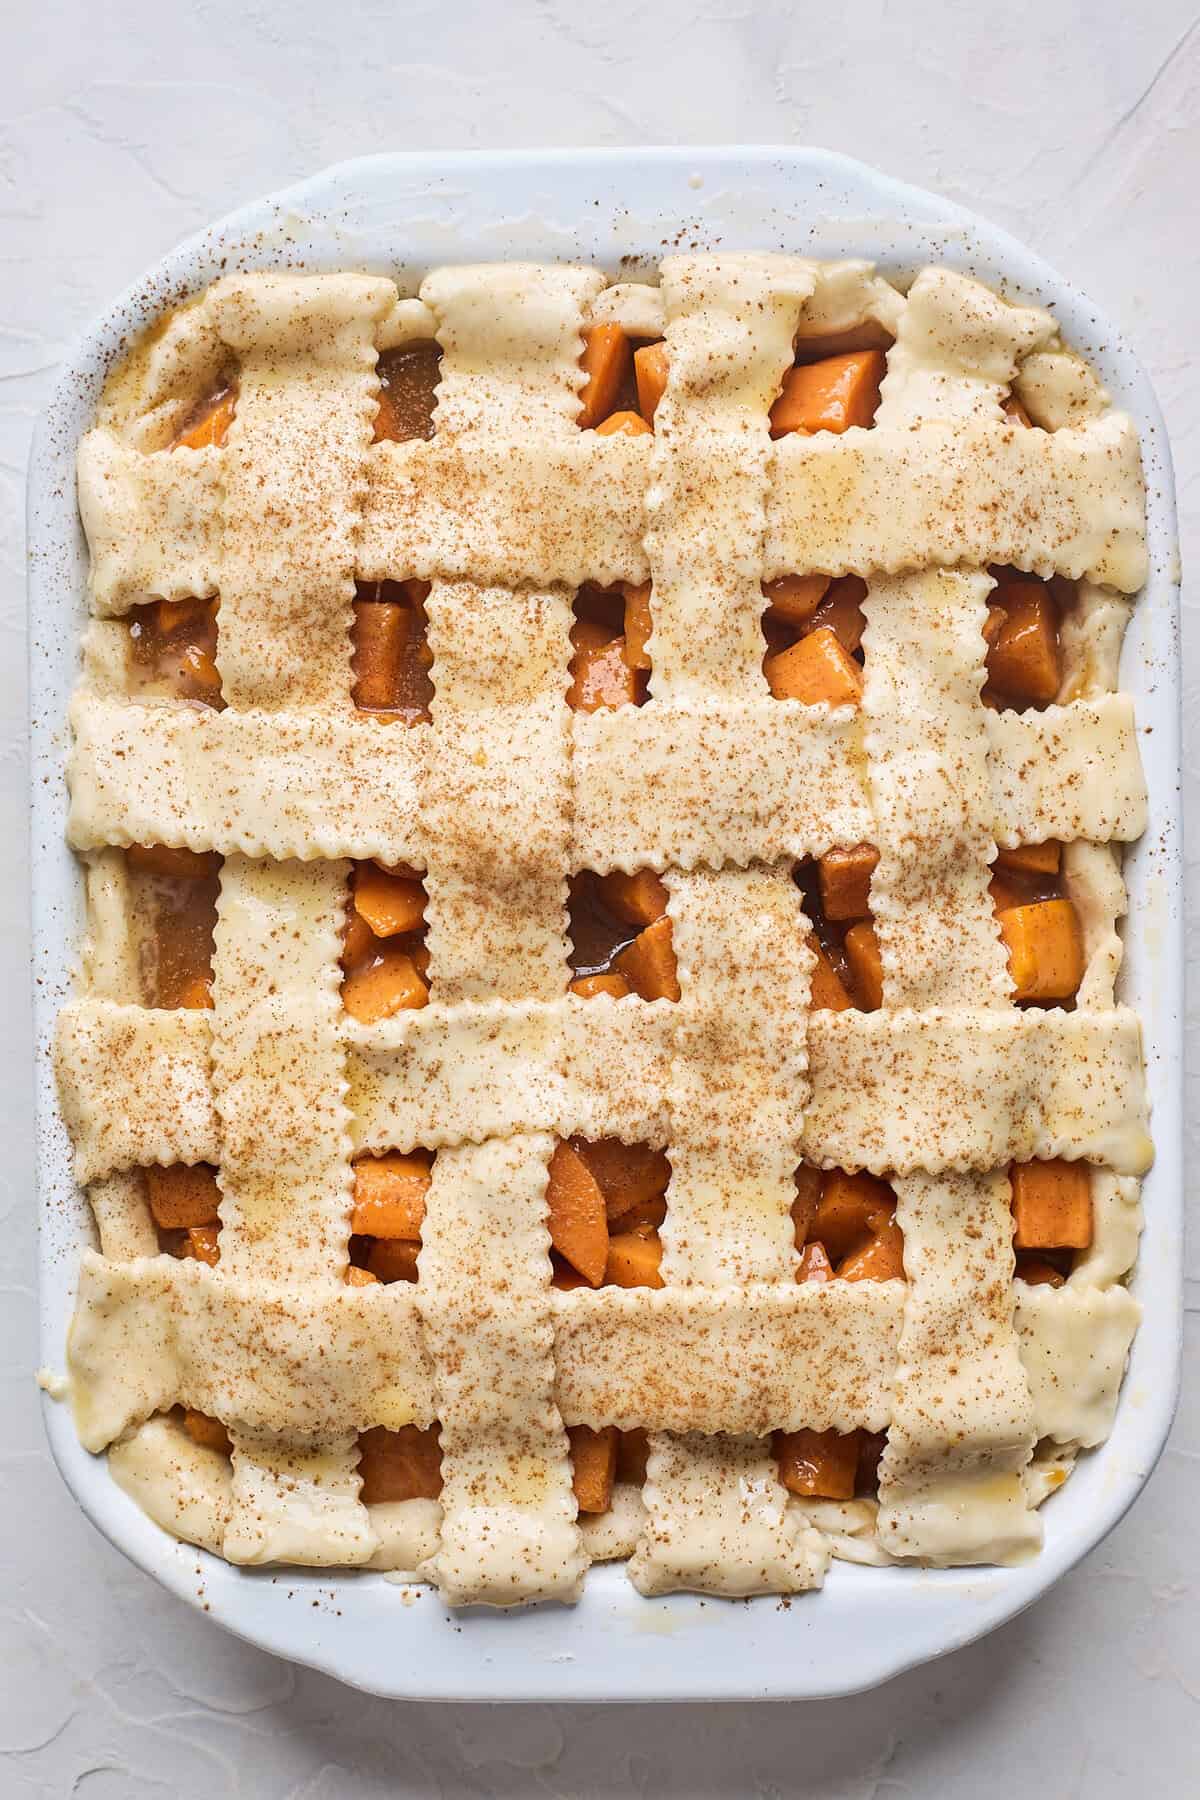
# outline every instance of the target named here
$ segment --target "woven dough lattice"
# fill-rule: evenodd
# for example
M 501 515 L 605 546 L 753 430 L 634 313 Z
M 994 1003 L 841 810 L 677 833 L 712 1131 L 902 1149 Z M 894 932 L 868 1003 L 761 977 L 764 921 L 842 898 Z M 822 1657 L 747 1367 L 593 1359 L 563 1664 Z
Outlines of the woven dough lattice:
M 414 1569 L 454 1603 L 576 1597 L 589 1560 L 625 1554 L 640 1590 L 795 1591 L 821 1582 L 830 1556 L 968 1562 L 1020 1557 L 1041 1541 L 1037 1504 L 1110 1425 L 1138 1309 L 1121 1281 L 1134 1259 L 1149 1146 L 1138 1021 L 1114 999 L 1124 895 L 1115 846 L 1143 830 L 1145 802 L 1130 701 L 1114 689 L 1121 629 L 1145 568 L 1137 435 L 1041 311 L 1011 306 L 949 270 L 925 270 L 905 296 L 863 265 L 735 255 L 667 258 L 656 287 L 612 286 L 589 268 L 505 265 L 437 269 L 412 300 L 373 276 L 232 275 L 178 313 L 108 393 L 80 454 L 80 501 L 93 559 L 84 675 L 73 706 L 71 841 L 90 863 L 87 982 L 60 1019 L 62 1100 L 102 1244 L 84 1257 L 69 1362 L 81 1437 L 163 1524 L 231 1559 Z M 671 1164 L 661 1290 L 552 1290 L 544 1192 L 554 1140 L 576 1133 L 668 1148 Z M 119 848 L 136 842 L 222 852 L 212 1010 L 162 1012 L 133 1003 Z M 567 992 L 567 874 L 647 867 L 665 876 L 682 999 L 579 999 Z M 432 1004 L 368 1027 L 341 1010 L 339 956 L 351 858 L 425 869 Z M 762 581 L 812 571 L 867 579 L 862 709 L 772 699 L 762 673 Z M 987 890 L 995 849 L 1060 838 L 1087 965 L 1073 1008 L 1018 1009 Z M 898 1198 L 908 1281 L 798 1283 L 790 1210 L 799 1161 L 889 1174 Z M 795 861 L 863 841 L 879 847 L 870 897 L 884 966 L 882 1008 L 817 1012 Z M 1078 581 L 1059 705 L 1019 714 L 981 704 L 990 564 Z M 350 632 L 355 581 L 425 579 L 435 695 L 429 724 L 387 729 L 353 707 Z M 345 1286 L 353 1153 L 436 1149 L 417 1285 Z M 850 333 L 872 321 L 893 341 L 874 427 L 771 440 L 767 416 L 800 337 Z M 643 707 L 574 714 L 565 703 L 573 589 L 652 581 L 651 695 Z M 1095 1242 L 1061 1289 L 1014 1283 L 1008 1161 L 1062 1156 L 1094 1164 Z M 143 599 L 219 596 L 220 712 L 134 696 L 122 615 Z M 577 427 L 584 328 L 603 319 L 667 341 L 671 375 L 650 436 L 600 435 Z M 877 1502 L 800 1502 L 779 1484 L 768 1433 L 799 1428 L 888 1431 Z M 222 1195 L 219 1267 L 158 1256 L 135 1169 L 200 1160 L 217 1165 Z M 442 1501 L 360 1503 L 356 1433 L 440 1421 Z M 650 1427 L 648 1479 L 593 1522 L 576 1518 L 565 1426 Z M 443 349 L 433 438 L 372 443 L 378 351 L 430 335 Z M 236 359 L 237 413 L 223 447 L 163 449 L 187 397 Z M 233 1460 L 191 1444 L 165 1414 L 180 1402 L 227 1423 Z M 1001 405 L 1015 390 L 1041 429 L 1013 425 Z

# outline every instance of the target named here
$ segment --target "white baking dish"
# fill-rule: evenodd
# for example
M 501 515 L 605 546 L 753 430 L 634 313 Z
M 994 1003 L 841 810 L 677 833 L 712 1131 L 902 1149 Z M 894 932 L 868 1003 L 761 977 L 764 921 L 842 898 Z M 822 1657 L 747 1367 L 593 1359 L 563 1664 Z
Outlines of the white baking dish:
M 420 270 L 433 263 L 519 256 L 595 261 L 614 270 L 623 257 L 654 261 L 667 244 L 872 258 L 893 276 L 943 260 L 1059 315 L 1066 338 L 1086 355 L 1140 427 L 1148 482 L 1151 576 L 1125 644 L 1121 681 L 1136 697 L 1150 797 L 1150 829 L 1127 861 L 1131 907 L 1122 995 L 1143 1015 L 1157 1162 L 1145 1185 L 1146 1232 L 1133 1286 L 1145 1308 L 1113 1433 L 1044 1507 L 1045 1551 L 1026 1567 L 942 1571 L 833 1565 L 825 1589 L 790 1603 L 639 1598 L 620 1569 L 594 1567 L 579 1607 L 450 1616 L 431 1589 L 400 1591 L 379 1574 L 240 1570 L 163 1534 L 77 1443 L 68 1407 L 46 1400 L 47 1430 L 61 1470 L 85 1512 L 110 1539 L 167 1587 L 254 1643 L 386 1696 L 472 1699 L 717 1699 L 836 1695 L 863 1688 L 977 1637 L 1030 1603 L 1111 1529 L 1144 1484 L 1168 1432 L 1178 1380 L 1181 1315 L 1181 991 L 1177 557 L 1170 462 L 1159 407 L 1136 360 L 1084 298 L 1010 237 L 950 204 L 829 152 L 759 149 L 558 152 L 498 155 L 390 155 L 340 165 L 302 185 L 254 204 L 173 252 L 110 308 L 70 355 L 35 440 L 29 487 L 34 893 L 43 1354 L 48 1371 L 61 1370 L 79 1250 L 91 1237 L 54 1091 L 49 1049 L 54 1016 L 70 985 L 82 919 L 82 881 L 64 842 L 66 713 L 84 612 L 85 553 L 75 505 L 74 454 L 114 351 L 166 307 L 234 266 Z

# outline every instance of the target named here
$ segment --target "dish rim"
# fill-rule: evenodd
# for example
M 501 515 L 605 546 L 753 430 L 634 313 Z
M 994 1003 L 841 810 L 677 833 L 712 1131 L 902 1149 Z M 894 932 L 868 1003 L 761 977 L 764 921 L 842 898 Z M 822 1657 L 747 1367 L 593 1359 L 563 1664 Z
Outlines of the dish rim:
M 1151 574 L 1123 649 L 1122 681 L 1134 695 L 1151 802 L 1151 827 L 1128 859 L 1132 913 L 1144 930 L 1127 944 L 1127 996 L 1143 1016 L 1157 1160 L 1143 1191 L 1151 1221 L 1131 1287 L 1145 1305 L 1111 1438 L 1086 1456 L 1046 1512 L 1046 1548 L 1021 1569 L 935 1570 L 835 1566 L 820 1594 L 730 1602 L 685 1595 L 643 1600 L 618 1566 L 594 1566 L 578 1608 L 533 1607 L 516 1616 L 473 1609 L 451 1616 L 430 1589 L 398 1592 L 384 1577 L 349 1571 L 242 1570 L 170 1537 L 141 1513 L 78 1442 L 68 1408 L 43 1398 L 48 1437 L 63 1478 L 91 1522 L 147 1573 L 248 1641 L 381 1696 L 465 1700 L 671 1700 L 830 1697 L 860 1691 L 980 1637 L 1040 1596 L 1114 1527 L 1148 1478 L 1171 1425 L 1179 1379 L 1182 1312 L 1182 971 L 1178 571 L 1173 485 L 1164 424 L 1148 380 L 1127 344 L 1087 299 L 1011 236 L 955 204 L 819 148 L 729 147 L 485 152 L 395 152 L 344 162 L 239 209 L 163 257 L 104 311 L 68 354 L 33 438 L 28 495 L 34 1008 L 43 1365 L 61 1368 L 78 1251 L 87 1234 L 86 1205 L 75 1188 L 49 1060 L 53 1025 L 77 956 L 82 884 L 64 840 L 66 701 L 75 679 L 84 564 L 74 497 L 73 451 L 111 358 L 134 330 L 229 266 L 409 267 L 518 254 L 591 259 L 611 268 L 639 241 L 651 260 L 664 249 L 655 235 L 688 224 L 703 247 L 789 248 L 800 254 L 868 255 L 894 276 L 937 256 L 1019 297 L 1054 306 L 1069 340 L 1084 352 L 1138 424 L 1146 467 Z M 430 246 L 404 261 L 365 248 L 373 232 Z M 652 194 L 636 218 L 620 196 Z M 594 1656 L 597 1629 L 611 1654 Z

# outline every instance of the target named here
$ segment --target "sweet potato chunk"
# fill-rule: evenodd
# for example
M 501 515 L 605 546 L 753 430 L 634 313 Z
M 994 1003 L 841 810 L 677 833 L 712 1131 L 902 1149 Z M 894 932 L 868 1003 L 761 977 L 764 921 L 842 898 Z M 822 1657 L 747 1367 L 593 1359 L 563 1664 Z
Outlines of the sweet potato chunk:
M 870 882 L 879 860 L 878 852 L 872 845 L 860 844 L 850 849 L 833 849 L 819 859 L 818 868 L 822 907 L 827 919 L 836 921 L 861 919 L 868 915 L 870 908 Z
M 185 447 L 193 449 L 222 446 L 235 414 L 237 395 L 237 386 L 232 385 L 219 390 L 205 404 L 196 420 L 174 440 L 172 448 Z
M 840 433 L 852 427 L 866 427 L 872 423 L 879 403 L 879 390 L 887 365 L 880 350 L 861 350 L 830 357 L 790 369 L 785 376 L 781 392 L 770 411 L 770 428 L 773 439 L 795 431 L 811 434 L 822 430 Z
M 570 992 L 582 998 L 589 998 L 602 994 L 617 999 L 625 997 L 633 991 L 623 976 L 613 973 L 601 973 L 573 978 L 569 985 Z
M 867 592 L 866 583 L 856 576 L 845 576 L 833 582 L 815 612 L 812 623 L 813 629 L 831 629 L 845 650 L 852 655 L 861 645 L 866 623 L 862 607 Z
M 888 1184 L 864 1172 L 853 1174 L 837 1169 L 825 1173 L 812 1230 L 813 1236 L 824 1244 L 831 1259 L 837 1264 L 865 1244 L 870 1237 L 887 1223 L 894 1208 L 894 1196 Z
M 590 1141 L 571 1139 L 572 1145 L 596 1181 L 604 1197 L 607 1218 L 611 1222 L 621 1219 L 638 1204 L 657 1198 L 665 1193 L 671 1174 L 670 1164 L 665 1153 L 644 1144 L 627 1145 L 616 1137 Z
M 216 1267 L 220 1261 L 219 1239 L 219 1225 L 209 1224 L 189 1227 L 180 1254 L 182 1258 L 200 1261 L 210 1267 Z
M 810 1004 L 814 1010 L 848 1010 L 854 1006 L 854 1001 L 847 989 L 840 974 L 815 933 L 810 932 L 807 942 L 816 959 L 811 981 Z
M 667 383 L 669 368 L 668 350 L 664 342 L 641 346 L 634 354 L 635 374 L 639 410 L 645 420 L 651 424 Z
M 680 997 L 675 954 L 673 949 L 671 920 L 664 915 L 641 931 L 636 939 L 616 956 L 614 966 L 630 984 L 635 993 L 645 1000 L 666 999 L 678 1001 Z
M 796 1195 L 791 1207 L 795 1247 L 798 1252 L 802 1251 L 810 1235 L 820 1199 L 822 1179 L 821 1171 L 807 1164 L 802 1164 L 796 1170 L 794 1176 Z
M 378 1022 L 404 1010 L 424 1007 L 428 1001 L 428 989 L 408 952 L 386 943 L 375 959 L 345 975 L 342 990 L 344 1009 L 357 1021 L 366 1024 Z
M 630 342 L 622 328 L 616 323 L 602 323 L 584 331 L 584 347 L 580 365 L 587 379 L 580 393 L 581 406 L 577 422 L 582 429 L 596 428 L 612 411 L 629 372 L 631 357 Z
M 424 1218 L 426 1197 L 431 1179 L 431 1158 L 425 1151 L 406 1154 L 391 1152 L 383 1155 L 361 1157 L 353 1164 L 354 1196 L 351 1229 L 353 1233 L 379 1238 L 419 1239 Z
M 379 601 L 359 602 L 354 602 L 354 702 L 359 708 L 384 710 L 394 706 L 399 683 L 400 662 L 411 623 L 411 614 L 406 606 L 400 603 Z
M 418 1279 L 418 1259 L 421 1248 L 420 1241 L 396 1238 L 379 1238 L 372 1241 L 366 1264 L 367 1271 L 384 1284 L 400 1281 L 415 1283 Z
M 1062 1272 L 1044 1259 L 1029 1253 L 1018 1253 L 1016 1257 L 1015 1278 L 1029 1285 L 1046 1285 L 1056 1288 L 1062 1287 L 1066 1281 Z
M 854 1497 L 860 1446 L 860 1434 L 857 1430 L 844 1435 L 831 1430 L 820 1432 L 803 1429 L 793 1432 L 775 1432 L 773 1446 L 781 1481 L 788 1491 L 798 1496 L 845 1500 Z
M 651 659 L 646 647 L 652 631 L 652 618 L 650 606 L 651 584 L 647 582 L 641 584 L 623 583 L 624 607 L 624 656 L 630 667 L 637 670 L 647 671 L 651 670 Z
M 614 637 L 598 648 L 577 648 L 570 662 L 571 681 L 567 693 L 568 704 L 575 710 L 586 712 L 638 703 L 639 695 L 636 672 L 626 658 L 624 637 Z
M 377 863 L 365 862 L 358 865 L 354 873 L 353 896 L 355 909 L 376 937 L 383 938 L 418 931 L 423 924 L 426 899 L 421 881 L 385 872 Z
M 847 931 L 844 946 L 856 998 L 860 1009 L 866 1011 L 876 1010 L 882 1005 L 883 993 L 881 956 L 874 925 L 865 920 L 854 925 Z
M 608 1251 L 604 1274 L 604 1283 L 626 1287 L 646 1286 L 660 1289 L 664 1285 L 660 1271 L 662 1251 L 659 1235 L 632 1232 L 613 1235 L 609 1240 Z
M 792 699 L 806 704 L 859 705 L 863 689 L 862 671 L 829 627 L 812 631 L 792 645 L 766 659 L 764 669 L 770 691 L 776 699 Z
M 361 585 L 353 607 L 353 701 L 360 710 L 398 714 L 410 724 L 427 719 L 434 690 L 430 673 L 433 659 L 426 638 L 422 599 L 427 590 L 427 583 L 385 581 Z
M 604 1277 L 609 1239 L 605 1201 L 599 1184 L 579 1153 L 568 1141 L 556 1145 L 549 1166 L 547 1193 L 548 1223 L 552 1245 L 592 1286 L 599 1286 Z
M 359 1287 L 375 1285 L 379 1284 L 379 1277 L 368 1269 L 351 1264 L 346 1268 L 344 1280 L 346 1285 Z
M 366 1505 L 421 1499 L 438 1499 L 442 1490 L 440 1435 L 437 1425 L 424 1430 L 410 1424 L 394 1431 L 379 1427 L 370 1428 L 359 1435 L 359 1474 L 361 1479 L 360 1500 Z
M 1018 705 L 1045 705 L 1055 700 L 1061 681 L 1057 615 L 1050 589 L 1038 580 L 1005 581 L 995 592 L 993 605 L 1005 615 L 986 658 L 988 682 Z
M 1014 1246 L 1018 1249 L 1088 1249 L 1093 1239 L 1093 1221 L 1090 1168 L 1086 1163 L 1057 1159 L 1011 1165 L 1010 1172 L 1014 1221 Z
M 652 435 L 652 428 L 642 417 L 640 413 L 624 410 L 613 413 L 595 428 L 598 435 L 626 435 L 631 436 Z
M 1058 875 L 1061 865 L 1061 844 L 1054 839 L 1040 844 L 1021 845 L 1011 849 L 999 848 L 993 866 L 996 870 L 1021 879 L 1037 880 Z
M 572 1471 L 573 1488 L 580 1513 L 597 1514 L 603 1513 L 610 1508 L 617 1461 L 618 1433 L 615 1426 L 594 1430 L 578 1425 L 568 1430 Z
M 187 1408 L 184 1412 L 184 1428 L 195 1443 L 227 1456 L 231 1455 L 232 1447 L 228 1432 L 220 1421 L 195 1409 Z
M 796 1276 L 797 1282 L 828 1282 L 834 1280 L 834 1272 L 824 1246 L 819 1242 L 809 1242 L 804 1245 L 800 1253 Z
M 997 916 L 1002 939 L 1008 952 L 1009 967 L 1015 986 L 1013 1001 L 1055 1002 L 1072 998 L 1077 990 L 1084 971 L 1082 934 L 1074 905 L 1069 900 L 1057 898 L 1004 909 Z
M 221 1196 L 214 1169 L 209 1164 L 186 1165 L 179 1164 L 166 1167 L 150 1167 L 145 1170 L 147 1197 L 154 1224 L 162 1231 L 217 1224 Z
M 819 574 L 784 576 L 763 585 L 763 592 L 768 602 L 767 615 L 773 622 L 797 628 L 806 627 L 813 619 L 822 600 L 831 584 L 831 577 Z
M 669 895 L 661 878 L 650 869 L 641 869 L 630 876 L 616 870 L 600 879 L 599 888 L 604 903 L 615 916 L 626 923 L 640 927 L 652 924 L 666 913 Z
M 903 1279 L 905 1274 L 903 1258 L 903 1232 L 891 1215 L 871 1237 L 864 1246 L 847 1257 L 837 1268 L 838 1278 L 849 1281 Z
M 176 1004 L 179 1009 L 191 1010 L 212 1008 L 214 1004 L 211 989 L 211 976 L 198 974 L 186 980 L 177 993 Z

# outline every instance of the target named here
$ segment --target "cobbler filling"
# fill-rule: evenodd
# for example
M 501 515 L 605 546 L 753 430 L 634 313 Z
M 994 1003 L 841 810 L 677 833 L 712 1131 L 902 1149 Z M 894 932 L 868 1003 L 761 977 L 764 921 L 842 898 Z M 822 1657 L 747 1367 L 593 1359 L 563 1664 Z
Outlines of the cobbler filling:
M 574 1137 L 556 1144 L 548 1170 L 547 1204 L 554 1288 L 664 1286 L 660 1269 L 671 1165 L 662 1148 Z M 569 903 L 571 991 L 577 998 L 680 999 L 665 885 L 653 870 L 572 876 Z M 787 575 L 763 585 L 764 671 L 772 696 L 812 705 L 862 703 L 865 581 L 814 574 Z M 366 1026 L 429 1001 L 423 872 L 405 865 L 355 864 L 344 931 L 342 1006 Z M 1070 1005 L 1083 976 L 1079 916 L 1062 888 L 1061 845 L 1050 842 L 998 851 L 990 888 L 1020 1005 Z M 891 1185 L 867 1173 L 798 1167 L 792 1214 L 800 1282 L 905 1280 L 904 1242 Z M 127 852 L 129 872 L 153 918 L 155 949 L 145 981 L 153 1006 L 209 1007 L 220 857 L 138 844 Z M 878 851 L 860 843 L 796 866 L 817 960 L 811 988 L 814 1008 L 876 1010 L 882 1003 L 882 965 L 869 902 Z M 428 581 L 359 582 L 352 631 L 353 701 L 359 710 L 409 725 L 427 721 L 434 692 L 425 611 Z M 985 705 L 1023 710 L 1053 704 L 1062 684 L 1059 622 L 1075 600 L 1072 584 L 994 568 L 997 585 L 988 601 Z M 578 712 L 643 704 L 648 696 L 651 585 L 622 583 L 607 589 L 588 583 L 575 594 L 568 702 Z M 418 1149 L 356 1158 L 347 1285 L 417 1281 L 422 1222 L 436 1153 Z M 1061 1286 L 1093 1235 L 1090 1167 L 1058 1159 L 1010 1167 L 1017 1280 Z M 771 437 L 871 427 L 886 363 L 879 347 L 831 353 L 802 344 L 770 414 Z M 133 663 L 149 688 L 219 709 L 223 704 L 216 664 L 218 600 L 152 601 L 129 614 Z M 579 427 L 607 434 L 650 434 L 669 371 L 666 343 L 632 339 L 616 324 L 586 332 Z M 876 1493 L 884 1434 L 801 1430 L 772 1436 L 781 1483 L 798 1497 L 847 1500 Z M 217 1171 L 205 1164 L 144 1170 L 147 1203 L 163 1252 L 215 1266 L 220 1258 Z M 367 1505 L 439 1497 L 442 1484 L 439 1427 L 372 1428 L 359 1435 L 361 1498 Z M 424 342 L 380 354 L 375 442 L 432 438 L 441 348 Z M 577 1505 L 583 1514 L 607 1511 L 615 1482 L 645 1480 L 647 1432 L 577 1427 L 568 1432 Z M 170 448 L 221 446 L 236 413 L 237 378 L 230 374 L 197 406 Z M 195 1443 L 229 1455 L 230 1437 L 219 1420 L 179 1407 L 182 1423 Z M 1004 410 L 1025 427 L 1032 423 L 1013 399 Z

